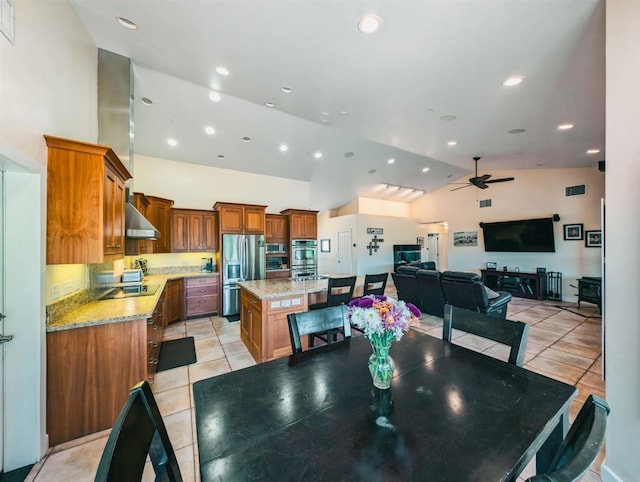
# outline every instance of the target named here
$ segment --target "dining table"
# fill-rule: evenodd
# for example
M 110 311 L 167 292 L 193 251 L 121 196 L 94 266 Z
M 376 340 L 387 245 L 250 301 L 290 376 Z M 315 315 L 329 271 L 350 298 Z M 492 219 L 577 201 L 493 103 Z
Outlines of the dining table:
M 396 481 L 514 481 L 535 455 L 537 471 L 545 471 L 567 431 L 569 406 L 577 391 L 575 387 L 503 361 L 412 329 L 392 345 L 390 353 L 396 363 L 390 390 L 380 390 L 373 387 L 367 363 L 372 351 L 367 338 L 360 336 L 196 382 L 193 388 L 201 481 L 335 481 L 339 480 Z

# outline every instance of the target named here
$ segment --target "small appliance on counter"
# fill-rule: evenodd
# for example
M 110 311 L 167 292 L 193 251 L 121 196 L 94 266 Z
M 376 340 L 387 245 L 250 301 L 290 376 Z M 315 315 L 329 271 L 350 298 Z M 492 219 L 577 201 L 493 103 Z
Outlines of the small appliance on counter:
M 202 258 L 201 267 L 201 271 L 206 272 L 213 272 L 213 258 L 209 257 L 207 258 Z
M 139 268 L 142 272 L 144 276 L 148 274 L 147 264 L 147 260 L 143 258 L 140 258 L 135 260 L 135 268 Z
M 133 283 L 131 282 L 139 283 L 143 281 L 144 275 L 141 269 L 140 268 L 136 269 L 124 269 L 122 276 L 122 283 Z

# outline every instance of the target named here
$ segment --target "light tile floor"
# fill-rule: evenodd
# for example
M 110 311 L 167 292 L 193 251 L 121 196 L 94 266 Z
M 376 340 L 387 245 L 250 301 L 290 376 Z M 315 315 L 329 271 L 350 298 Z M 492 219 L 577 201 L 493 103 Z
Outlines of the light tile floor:
M 527 322 L 531 325 L 525 364 L 526 368 L 577 386 L 580 392 L 571 407 L 571 420 L 575 415 L 590 392 L 605 397 L 605 388 L 602 380 L 601 339 L 601 320 L 595 307 L 586 304 L 579 311 L 575 304 L 514 298 L 509 305 L 508 318 Z M 256 364 L 240 339 L 239 322 L 230 323 L 221 317 L 206 317 L 171 324 L 165 332 L 165 339 L 194 336 L 198 363 L 156 374 L 153 389 L 175 451 L 185 482 L 199 481 L 199 475 L 193 401 L 192 384 L 199 380 Z M 51 448 L 39 463 L 34 466 L 26 480 L 39 482 L 71 480 L 75 482 L 92 481 L 109 432 L 108 430 Z M 505 360 L 509 354 L 506 347 L 469 334 L 454 331 L 454 342 Z M 416 329 L 436 337 L 442 337 L 442 318 L 425 315 Z M 604 458 L 604 448 L 592 468 L 581 480 L 585 482 L 600 481 L 600 466 Z M 523 473 L 520 481 L 534 473 L 532 463 Z M 144 480 L 152 480 L 152 470 L 146 470 Z

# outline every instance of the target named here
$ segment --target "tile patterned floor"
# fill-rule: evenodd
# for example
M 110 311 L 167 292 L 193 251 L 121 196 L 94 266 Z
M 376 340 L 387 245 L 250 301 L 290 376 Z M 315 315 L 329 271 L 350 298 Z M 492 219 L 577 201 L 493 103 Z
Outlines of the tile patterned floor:
M 220 317 L 206 317 L 173 324 L 165 331 L 165 339 L 194 336 L 198 363 L 158 373 L 153 384 L 153 389 L 175 451 L 185 482 L 199 482 L 198 461 L 193 404 L 192 384 L 199 380 L 256 364 L 240 339 L 239 322 L 230 323 Z M 602 369 L 601 350 L 601 321 L 596 309 L 591 307 L 578 310 L 574 304 L 514 298 L 509 305 L 508 318 L 530 323 L 530 333 L 524 367 L 577 386 L 580 392 L 571 407 L 571 420 L 575 415 L 590 392 L 605 397 L 605 388 L 601 378 Z M 34 466 L 26 480 L 39 482 L 69 480 L 80 482 L 93 480 L 109 430 L 51 448 L 40 462 Z M 506 360 L 509 351 L 506 347 L 469 334 L 454 331 L 454 343 Z M 442 337 L 442 318 L 425 315 L 416 329 L 436 337 Z M 581 480 L 585 482 L 600 481 L 599 471 L 604 455 L 604 448 L 592 468 Z M 532 463 L 523 473 L 520 481 L 534 474 Z M 150 465 L 143 480 L 153 480 Z

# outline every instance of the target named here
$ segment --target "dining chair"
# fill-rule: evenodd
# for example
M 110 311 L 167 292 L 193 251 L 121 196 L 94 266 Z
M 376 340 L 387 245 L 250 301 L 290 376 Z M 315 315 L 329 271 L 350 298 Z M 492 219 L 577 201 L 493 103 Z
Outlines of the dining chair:
M 529 328 L 528 324 L 522 322 L 493 317 L 485 314 L 467 310 L 446 304 L 444 309 L 443 340 L 452 341 L 452 329 L 456 329 L 501 343 L 511 347 L 508 362 L 521 367 L 524 361 Z
M 366 274 L 365 276 L 363 292 L 363 296 L 372 295 L 384 295 L 385 290 L 388 277 L 388 273 L 383 273 L 379 274 Z
M 562 482 L 577 481 L 589 468 L 598 454 L 602 446 L 606 430 L 607 419 L 610 409 L 606 401 L 596 395 L 589 395 L 563 441 L 554 456 L 547 472 L 528 478 L 525 482 Z
M 182 478 L 174 451 L 168 436 L 167 431 L 148 382 L 143 381 L 133 387 L 112 429 L 101 457 L 95 478 L 95 482 L 139 482 L 142 478 L 146 462 L 149 456 L 155 473 L 155 482 L 182 482 Z
M 315 337 L 324 332 L 326 338 L 320 338 L 324 341 L 328 344 L 336 342 L 335 333 L 341 332 L 345 340 L 351 339 L 351 327 L 346 315 L 347 305 L 338 305 L 305 312 L 288 314 L 287 318 L 293 354 L 302 352 L 301 336 L 309 335 L 309 347 L 313 347 Z
M 310 306 L 310 310 L 320 309 L 333 306 L 346 305 L 351 301 L 355 287 L 357 276 L 350 276 L 348 277 L 344 277 L 328 278 L 327 289 L 327 298 L 326 302 L 314 304 Z

